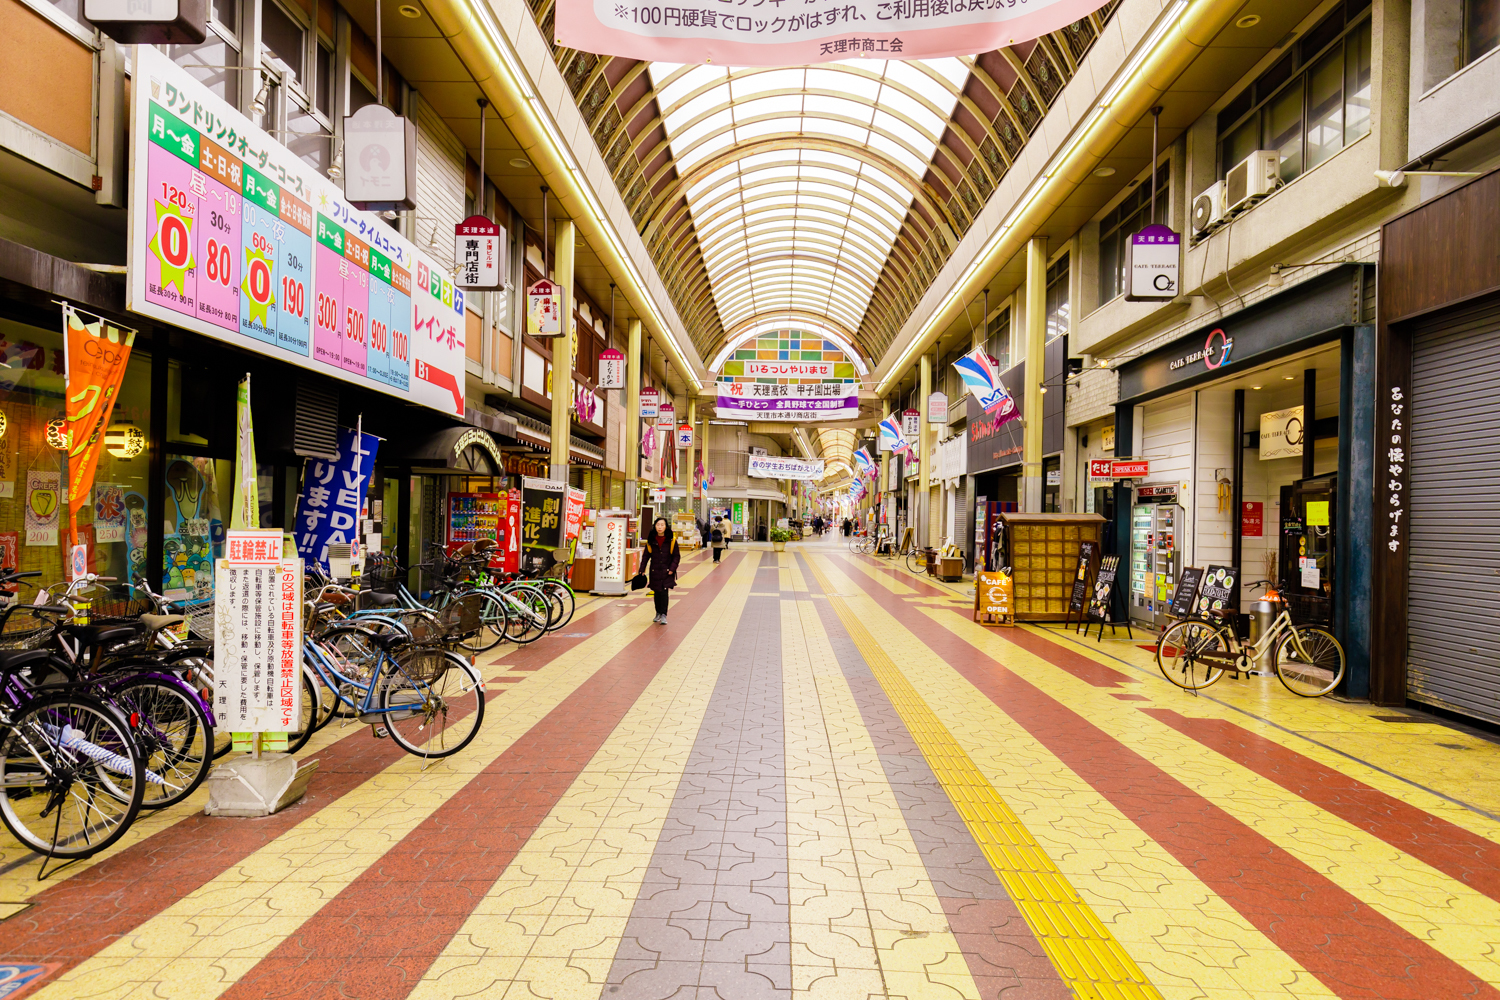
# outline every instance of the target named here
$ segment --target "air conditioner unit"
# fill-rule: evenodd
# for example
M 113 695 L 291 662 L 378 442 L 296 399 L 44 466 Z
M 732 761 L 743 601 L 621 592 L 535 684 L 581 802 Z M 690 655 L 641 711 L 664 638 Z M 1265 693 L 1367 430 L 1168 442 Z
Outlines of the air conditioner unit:
M 1279 181 L 1279 152 L 1272 150 L 1257 150 L 1226 172 L 1224 202 L 1227 216 L 1246 207 L 1253 201 L 1270 193 Z
M 1198 234 L 1205 234 L 1223 223 L 1225 217 L 1224 204 L 1225 185 L 1223 181 L 1217 181 L 1196 197 L 1193 202 L 1191 217 L 1193 231 Z

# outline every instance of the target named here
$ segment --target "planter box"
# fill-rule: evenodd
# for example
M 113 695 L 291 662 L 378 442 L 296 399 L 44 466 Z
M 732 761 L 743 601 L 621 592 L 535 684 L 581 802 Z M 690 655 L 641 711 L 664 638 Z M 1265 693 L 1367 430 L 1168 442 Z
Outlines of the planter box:
M 937 561 L 938 565 L 936 574 L 939 579 L 948 582 L 959 582 L 962 578 L 964 562 L 963 557 L 939 557 Z

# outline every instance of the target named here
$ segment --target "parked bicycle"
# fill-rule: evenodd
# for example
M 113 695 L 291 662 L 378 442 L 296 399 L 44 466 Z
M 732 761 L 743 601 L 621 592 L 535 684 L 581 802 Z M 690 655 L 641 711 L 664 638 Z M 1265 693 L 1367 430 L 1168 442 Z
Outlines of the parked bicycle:
M 1322 626 L 1294 623 L 1284 601 L 1269 589 L 1264 596 L 1281 607 L 1270 628 L 1252 644 L 1242 640 L 1234 623 L 1237 611 L 1228 609 L 1178 620 L 1164 630 L 1156 646 L 1157 665 L 1168 680 L 1183 689 L 1198 691 L 1215 684 L 1227 670 L 1239 675 L 1253 673 L 1255 664 L 1269 653 L 1272 670 L 1290 692 L 1303 697 L 1319 697 L 1333 690 L 1342 682 L 1346 666 L 1345 650 L 1331 632 Z M 1269 580 L 1251 582 L 1250 587 L 1270 586 Z

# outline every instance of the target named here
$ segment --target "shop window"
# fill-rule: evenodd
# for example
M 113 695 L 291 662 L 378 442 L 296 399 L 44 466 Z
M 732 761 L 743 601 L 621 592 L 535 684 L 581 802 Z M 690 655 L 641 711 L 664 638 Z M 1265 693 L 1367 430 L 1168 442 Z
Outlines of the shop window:
M 65 413 L 62 332 L 0 319 L 0 494 L 0 566 L 41 571 L 40 585 L 65 580 L 66 553 L 72 539 L 66 487 L 68 472 L 67 446 L 57 447 Z M 125 581 L 144 568 L 149 523 L 146 436 L 149 429 L 150 355 L 133 350 L 111 418 L 91 493 L 77 515 L 78 543 L 88 546 L 90 570 Z
M 214 596 L 214 560 L 223 553 L 224 525 L 221 515 L 220 487 L 232 484 L 231 462 L 196 456 L 168 454 L 165 460 L 165 508 L 162 587 L 165 596 L 172 599 L 207 600 Z
M 1370 132 L 1371 22 L 1368 0 L 1347 0 L 1299 40 L 1288 52 L 1218 114 L 1219 154 L 1218 174 L 1220 178 L 1257 149 L 1275 150 L 1280 158 L 1280 180 L 1289 182 Z
M 1465 66 L 1470 64 L 1500 45 L 1500 0 L 1463 0 L 1463 57 Z
M 268 0 L 262 4 L 262 39 L 265 48 L 285 65 L 300 83 L 304 80 L 304 63 L 306 47 L 306 30 L 303 25 L 275 3 Z
M 215 402 L 214 381 L 206 370 L 185 366 L 174 360 L 169 363 L 167 415 L 167 443 L 207 446 L 211 435 Z
M 1125 256 L 1130 236 L 1152 224 L 1167 224 L 1171 173 L 1169 164 L 1162 164 L 1156 173 L 1156 211 L 1153 218 L 1151 210 L 1152 186 L 1149 178 L 1136 185 L 1117 206 L 1104 216 L 1100 223 L 1099 302 L 1102 306 L 1126 291 Z
M 215 20 L 211 24 L 205 42 L 195 45 L 167 45 L 169 57 L 214 94 L 232 105 L 239 105 L 241 72 L 231 69 L 240 63 L 239 48 L 231 28 Z
M 1047 269 L 1046 308 L 1046 340 L 1069 333 L 1070 324 L 1069 281 L 1069 258 L 1065 255 Z

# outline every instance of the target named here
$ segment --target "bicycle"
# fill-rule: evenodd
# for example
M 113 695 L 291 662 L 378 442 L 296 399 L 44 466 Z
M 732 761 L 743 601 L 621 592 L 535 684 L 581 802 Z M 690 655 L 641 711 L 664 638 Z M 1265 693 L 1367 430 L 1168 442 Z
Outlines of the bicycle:
M 306 657 L 325 686 L 361 722 L 381 727 L 407 753 L 426 759 L 448 757 L 471 743 L 482 724 L 485 705 L 485 683 L 474 665 L 448 647 L 481 627 L 478 600 L 467 594 L 448 606 L 442 617 L 443 630 L 434 641 L 394 632 L 375 632 L 353 621 L 338 624 L 304 643 Z
M 1197 692 L 1217 682 L 1228 669 L 1237 675 L 1253 673 L 1252 664 L 1270 651 L 1275 674 L 1289 691 L 1301 697 L 1319 697 L 1335 689 L 1345 676 L 1346 660 L 1342 646 L 1329 630 L 1320 626 L 1293 623 L 1285 603 L 1271 590 L 1265 596 L 1282 607 L 1269 629 L 1253 645 L 1242 640 L 1228 620 L 1238 612 L 1228 609 L 1211 612 L 1212 617 L 1196 615 L 1174 622 L 1164 630 L 1156 646 L 1156 660 L 1163 675 L 1176 686 Z M 1248 586 L 1270 586 L 1269 581 L 1255 581 Z

